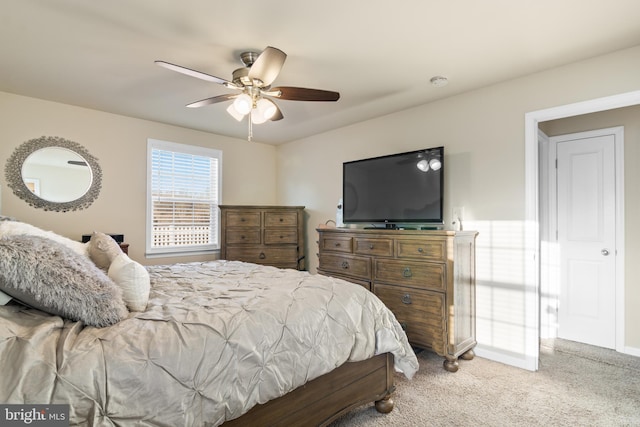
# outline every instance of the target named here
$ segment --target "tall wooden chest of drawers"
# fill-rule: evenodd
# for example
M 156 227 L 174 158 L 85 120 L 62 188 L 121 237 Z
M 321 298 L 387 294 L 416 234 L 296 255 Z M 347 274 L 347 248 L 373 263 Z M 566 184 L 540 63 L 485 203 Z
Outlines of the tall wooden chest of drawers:
M 221 259 L 236 260 L 274 266 L 281 268 L 289 268 L 303 270 L 305 265 L 304 254 L 305 249 L 303 228 L 304 222 L 304 206 L 241 206 L 221 205 Z
M 475 330 L 475 231 L 447 231 L 322 228 L 317 230 L 319 234 L 319 262 L 318 273 L 344 279 L 361 285 L 373 292 L 389 307 L 403 327 L 411 343 L 418 347 L 430 349 L 445 357 L 444 368 L 452 372 L 458 371 L 458 358 L 470 359 L 474 357 L 473 349 L 476 345 Z

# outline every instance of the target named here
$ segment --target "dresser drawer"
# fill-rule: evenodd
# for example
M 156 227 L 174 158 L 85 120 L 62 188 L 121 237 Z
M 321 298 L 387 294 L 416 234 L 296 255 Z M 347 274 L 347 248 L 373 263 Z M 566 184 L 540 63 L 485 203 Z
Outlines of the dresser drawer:
M 296 263 L 297 261 L 297 247 L 287 246 L 270 248 L 260 247 L 227 247 L 227 259 L 232 260 L 236 260 L 260 264 L 268 264 L 268 265 Z
M 272 244 L 294 244 L 298 243 L 298 236 L 297 229 L 266 229 L 264 232 L 264 243 L 269 245 Z
M 445 291 L 445 265 L 441 263 L 436 263 L 390 259 L 376 259 L 374 262 L 374 281 L 378 281 L 406 286 L 411 286 L 426 289 Z
M 446 333 L 445 302 L 445 293 L 420 290 L 393 285 L 378 284 L 374 282 L 374 292 L 381 300 L 394 314 L 404 329 L 410 342 L 421 347 L 430 348 L 441 355 L 445 354 Z
M 268 211 L 264 213 L 264 223 L 265 227 L 293 227 L 297 226 L 297 212 L 268 212 Z
M 260 244 L 260 228 L 248 228 L 244 229 L 226 229 L 225 236 L 227 244 Z
M 354 238 L 354 253 L 363 255 L 380 256 L 393 256 L 393 239 L 367 238 Z
M 226 227 L 260 227 L 261 223 L 261 216 L 259 211 L 225 211 L 226 219 Z
M 397 249 L 397 256 L 400 258 L 413 258 L 430 260 L 435 261 L 444 261 L 447 259 L 446 248 L 446 242 L 444 239 L 414 240 L 409 240 L 399 239 L 396 241 Z
M 350 255 L 328 254 L 324 253 L 319 255 L 319 269 L 329 272 L 336 273 L 343 275 L 359 278 L 366 280 L 370 279 L 371 269 L 371 263 L 369 258 Z
M 352 253 L 352 237 L 336 237 L 333 236 L 329 237 L 321 237 L 319 243 L 320 248 L 321 252 L 324 251 Z

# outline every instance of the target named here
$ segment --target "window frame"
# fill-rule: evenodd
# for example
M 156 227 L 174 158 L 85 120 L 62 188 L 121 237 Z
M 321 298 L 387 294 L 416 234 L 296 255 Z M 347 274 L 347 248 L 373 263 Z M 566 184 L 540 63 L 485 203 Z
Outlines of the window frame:
M 145 256 L 149 258 L 175 256 L 184 256 L 208 254 L 219 252 L 220 248 L 220 212 L 217 208 L 220 204 L 222 199 L 222 151 L 217 149 L 147 138 L 147 176 L 146 207 L 145 230 Z M 212 213 L 217 216 L 216 226 L 214 232 L 217 238 L 217 244 L 190 246 L 175 246 L 162 248 L 152 247 L 153 232 L 152 191 L 153 150 L 162 150 L 198 156 L 214 158 L 218 160 L 217 177 L 217 191 L 218 197 L 216 203 L 216 212 Z

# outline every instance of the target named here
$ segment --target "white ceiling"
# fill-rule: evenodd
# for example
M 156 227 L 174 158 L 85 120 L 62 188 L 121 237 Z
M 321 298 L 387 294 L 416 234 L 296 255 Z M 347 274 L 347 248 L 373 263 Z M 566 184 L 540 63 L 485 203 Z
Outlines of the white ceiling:
M 245 50 L 260 51 L 270 44 L 289 54 L 275 85 L 307 87 L 337 91 L 342 95 L 340 101 L 316 103 L 277 100 L 285 119 L 254 126 L 254 141 L 279 144 L 401 110 L 494 83 L 640 44 L 640 0 L 325 0 L 321 1 L 281 0 L 266 1 L 164 0 L 2 0 L 0 19 L 0 90 L 244 139 L 248 136 L 246 122 L 239 123 L 226 113 L 227 102 L 196 109 L 184 108 L 187 103 L 230 92 L 225 87 L 176 73 L 153 64 L 160 59 L 230 80 L 232 71 L 241 66 L 238 55 Z M 435 75 L 447 76 L 450 84 L 440 89 L 428 82 Z

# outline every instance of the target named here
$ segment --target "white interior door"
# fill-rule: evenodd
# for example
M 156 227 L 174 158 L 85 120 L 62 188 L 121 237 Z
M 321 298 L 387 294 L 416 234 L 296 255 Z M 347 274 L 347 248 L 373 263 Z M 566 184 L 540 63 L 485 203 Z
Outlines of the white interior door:
M 560 293 L 558 311 L 558 337 L 608 348 L 616 348 L 616 199 L 615 166 L 615 136 L 610 135 L 575 134 L 552 139 L 557 141 L 557 213 L 558 241 L 560 256 Z

